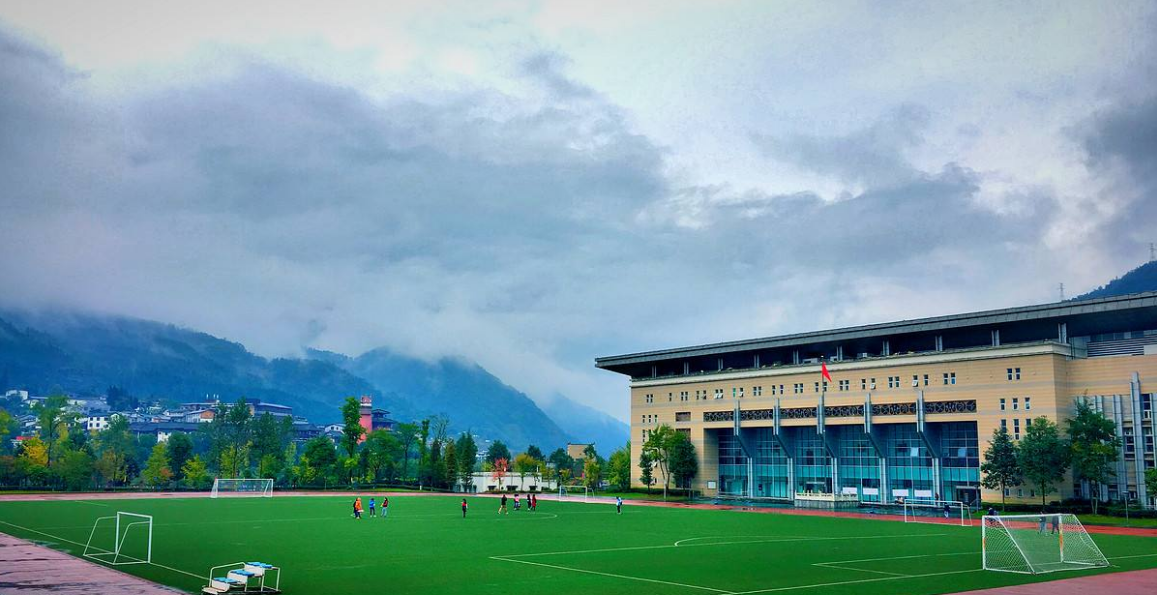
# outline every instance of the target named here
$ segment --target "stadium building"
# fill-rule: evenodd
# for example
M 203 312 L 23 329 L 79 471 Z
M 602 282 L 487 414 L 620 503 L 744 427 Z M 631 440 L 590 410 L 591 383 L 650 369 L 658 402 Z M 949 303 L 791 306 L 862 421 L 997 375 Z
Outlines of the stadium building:
M 862 500 L 891 502 L 899 498 L 996 502 L 1001 495 L 980 487 L 980 463 L 995 429 L 1003 425 L 1018 440 L 1032 419 L 1043 416 L 1061 424 L 1083 398 L 1114 422 L 1123 443 L 1112 482 L 1101 489 L 1103 499 L 1118 500 L 1125 496 L 1154 507 L 1154 494 L 1145 494 L 1144 471 L 1154 467 L 1154 395 L 1157 391 L 1157 291 L 1123 296 L 1004 309 L 598 358 L 595 365 L 630 377 L 632 459 L 637 462 L 646 436 L 662 423 L 688 435 L 697 448 L 700 471 L 693 487 L 710 496 L 778 499 L 802 506 L 834 506 Z M 1068 479 L 1049 500 L 1088 494 L 1088 486 Z M 1009 499 L 1040 499 L 1031 485 L 1010 488 Z M 821 386 L 821 362 L 826 362 L 833 381 Z M 641 487 L 638 466 L 633 466 L 633 482 Z

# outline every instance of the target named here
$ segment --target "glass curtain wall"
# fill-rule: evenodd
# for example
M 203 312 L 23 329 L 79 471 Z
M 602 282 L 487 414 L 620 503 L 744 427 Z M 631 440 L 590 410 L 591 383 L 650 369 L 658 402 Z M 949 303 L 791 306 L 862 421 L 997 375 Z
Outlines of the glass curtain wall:
M 844 488 L 855 489 L 861 500 L 875 502 L 880 500 L 880 467 L 878 454 L 860 425 L 847 425 L 845 426 L 828 426 L 826 431 L 833 433 L 838 440 L 840 493 L 844 493 Z M 875 488 L 875 494 L 863 494 L 863 488 Z
M 795 489 L 801 493 L 832 493 L 831 461 L 824 446 L 822 437 L 818 436 L 814 426 L 812 427 L 795 427 L 787 429 L 792 436 L 795 453 Z

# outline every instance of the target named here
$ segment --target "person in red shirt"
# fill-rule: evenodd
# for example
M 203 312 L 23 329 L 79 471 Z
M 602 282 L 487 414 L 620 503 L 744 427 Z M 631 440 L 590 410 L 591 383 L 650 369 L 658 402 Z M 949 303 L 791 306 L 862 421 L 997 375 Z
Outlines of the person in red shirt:
M 462 514 L 463 518 L 466 518 L 468 506 L 467 501 L 464 497 L 461 502 L 461 506 Z
M 389 500 L 387 496 L 383 496 L 381 504 L 381 518 L 385 519 L 388 513 Z

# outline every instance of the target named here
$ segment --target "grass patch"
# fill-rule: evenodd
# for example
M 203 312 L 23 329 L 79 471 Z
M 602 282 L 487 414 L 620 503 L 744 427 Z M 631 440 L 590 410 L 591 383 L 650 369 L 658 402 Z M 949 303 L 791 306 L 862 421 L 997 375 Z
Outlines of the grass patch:
M 1091 573 L 1157 567 L 1157 539 L 1103 535 L 1093 537 L 1116 567 L 1097 571 L 1065 572 L 1037 577 L 980 571 L 980 528 L 870 520 L 675 508 L 625 506 L 621 516 L 608 504 L 540 500 L 539 512 L 518 511 L 499 517 L 496 498 L 469 497 L 470 516 L 461 519 L 460 496 L 400 496 L 391 498 L 389 518 L 351 519 L 350 497 L 319 497 L 138 499 L 94 502 L 76 501 L 0 502 L 0 530 L 78 555 L 96 518 L 120 511 L 154 515 L 153 565 L 126 566 L 119 569 L 187 591 L 198 591 L 209 566 L 241 560 L 258 560 L 284 567 L 282 586 L 287 594 L 358 594 L 379 590 L 416 594 L 503 594 L 564 589 L 612 594 L 842 593 L 927 595 L 1071 577 Z

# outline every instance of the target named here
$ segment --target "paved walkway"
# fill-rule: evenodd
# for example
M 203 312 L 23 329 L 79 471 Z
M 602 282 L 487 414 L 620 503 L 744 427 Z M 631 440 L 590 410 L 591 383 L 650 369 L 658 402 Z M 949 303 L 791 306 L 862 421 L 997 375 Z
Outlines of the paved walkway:
M 1046 582 L 971 591 L 954 595 L 1096 595 L 1100 594 L 1123 595 L 1152 595 L 1157 592 L 1157 569 L 1152 569 L 1081 577 Z
M 120 595 L 172 595 L 185 592 L 172 589 L 66 554 L 0 533 L 0 593 L 19 593 L 23 595 L 99 595 L 113 593 Z

